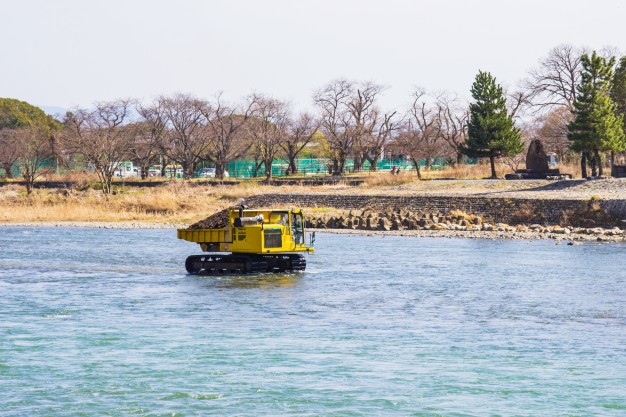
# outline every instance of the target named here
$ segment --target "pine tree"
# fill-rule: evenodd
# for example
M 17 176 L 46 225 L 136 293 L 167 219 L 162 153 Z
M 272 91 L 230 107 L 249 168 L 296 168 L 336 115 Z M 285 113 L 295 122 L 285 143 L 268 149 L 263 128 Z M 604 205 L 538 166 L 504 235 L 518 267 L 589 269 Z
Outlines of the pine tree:
M 491 166 L 492 178 L 497 178 L 495 167 L 495 159 L 504 156 L 513 156 L 523 151 L 524 147 L 520 137 L 520 132 L 514 125 L 512 116 L 507 113 L 506 103 L 502 88 L 491 74 L 480 70 L 471 88 L 472 97 L 476 101 L 470 105 L 470 117 L 468 125 L 468 139 L 461 152 L 470 157 L 489 157 Z
M 626 133 L 626 56 L 623 56 L 620 61 L 614 73 L 611 85 L 611 99 L 614 101 L 618 115 L 621 115 L 623 127 Z
M 615 58 L 607 59 L 594 53 L 590 56 L 585 54 L 581 58 L 582 67 L 581 82 L 577 87 L 578 94 L 574 103 L 574 119 L 568 126 L 568 137 L 572 142 L 572 149 L 587 155 L 592 155 L 592 176 L 596 176 L 596 167 L 600 166 L 599 175 L 603 174 L 600 152 L 619 152 L 626 149 L 626 138 L 624 134 L 622 117 L 618 115 L 616 106 L 610 96 L 611 83 L 613 78 L 613 73 L 612 69 L 615 63 Z M 585 177 L 586 172 L 582 171 Z
M 611 97 L 615 103 L 617 107 L 618 113 L 619 113 L 626 117 L 626 56 L 623 56 L 620 61 L 614 73 L 611 85 Z M 626 125 L 626 119 L 625 122 Z

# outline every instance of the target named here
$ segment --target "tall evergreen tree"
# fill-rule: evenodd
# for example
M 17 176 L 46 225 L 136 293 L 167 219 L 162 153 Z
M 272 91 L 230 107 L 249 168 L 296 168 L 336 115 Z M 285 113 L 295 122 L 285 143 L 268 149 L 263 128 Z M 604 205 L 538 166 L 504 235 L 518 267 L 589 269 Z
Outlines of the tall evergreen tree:
M 623 124 L 623 128 L 626 129 L 626 56 L 623 56 L 620 61 L 614 73 L 611 85 L 611 97 L 616 106 L 617 112 L 622 118 Z
M 504 156 L 513 156 L 523 151 L 524 147 L 520 137 L 520 131 L 515 126 L 511 115 L 507 113 L 506 103 L 502 88 L 491 74 L 480 70 L 470 90 L 475 101 L 470 106 L 470 116 L 468 126 L 468 139 L 461 152 L 470 157 L 489 157 L 490 161 L 492 178 L 497 178 L 495 167 L 495 159 Z
M 613 67 L 615 63 L 615 58 L 606 59 L 595 52 L 590 56 L 586 54 L 581 57 L 582 66 L 581 81 L 577 88 L 578 93 L 574 105 L 575 118 L 568 126 L 568 137 L 572 142 L 572 149 L 587 155 L 592 155 L 592 177 L 597 174 L 596 168 L 599 167 L 599 175 L 603 174 L 600 152 L 619 152 L 626 149 L 626 138 L 624 134 L 622 118 L 616 113 L 617 107 L 609 95 L 613 76 Z M 583 177 L 587 173 L 583 171 Z

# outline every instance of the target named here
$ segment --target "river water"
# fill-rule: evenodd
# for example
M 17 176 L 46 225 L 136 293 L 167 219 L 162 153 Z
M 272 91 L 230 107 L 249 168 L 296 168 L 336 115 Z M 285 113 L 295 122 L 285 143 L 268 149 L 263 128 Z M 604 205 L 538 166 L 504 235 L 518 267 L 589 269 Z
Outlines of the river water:
M 308 257 L 306 273 L 218 278 L 186 275 L 183 264 L 186 256 L 198 252 L 196 245 L 177 240 L 173 230 L 138 230 L 0 227 L 0 416 L 207 416 L 626 416 L 626 244 L 593 243 L 571 246 L 550 241 L 445 239 L 317 234 L 317 254 Z

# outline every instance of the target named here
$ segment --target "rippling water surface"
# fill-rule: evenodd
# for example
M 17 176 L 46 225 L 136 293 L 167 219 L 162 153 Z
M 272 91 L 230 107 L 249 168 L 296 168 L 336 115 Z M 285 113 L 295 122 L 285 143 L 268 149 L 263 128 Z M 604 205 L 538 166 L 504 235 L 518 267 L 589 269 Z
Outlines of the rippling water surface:
M 306 273 L 234 277 L 187 276 L 183 266 L 186 255 L 198 253 L 196 245 L 176 240 L 173 230 L 120 230 L 49 228 L 0 228 L 0 416 L 176 415 L 263 416 L 293 415 L 333 416 L 626 416 L 626 244 L 555 245 L 554 241 L 505 241 L 358 236 L 318 234 L 316 255 L 307 257 Z

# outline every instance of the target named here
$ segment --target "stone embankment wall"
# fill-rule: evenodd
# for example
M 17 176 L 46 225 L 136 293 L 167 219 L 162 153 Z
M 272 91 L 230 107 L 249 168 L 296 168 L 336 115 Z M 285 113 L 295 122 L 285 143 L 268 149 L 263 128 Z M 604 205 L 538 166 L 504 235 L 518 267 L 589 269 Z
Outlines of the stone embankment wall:
M 251 207 L 326 207 L 342 209 L 366 209 L 382 211 L 390 209 L 401 209 L 413 211 L 423 211 L 448 213 L 452 210 L 458 210 L 477 215 L 492 223 L 523 224 L 561 224 L 585 227 L 604 227 L 625 226 L 621 219 L 626 219 L 626 200 L 605 200 L 533 199 L 511 198 L 440 196 L 405 196 L 317 194 L 267 194 L 248 197 L 245 202 Z

